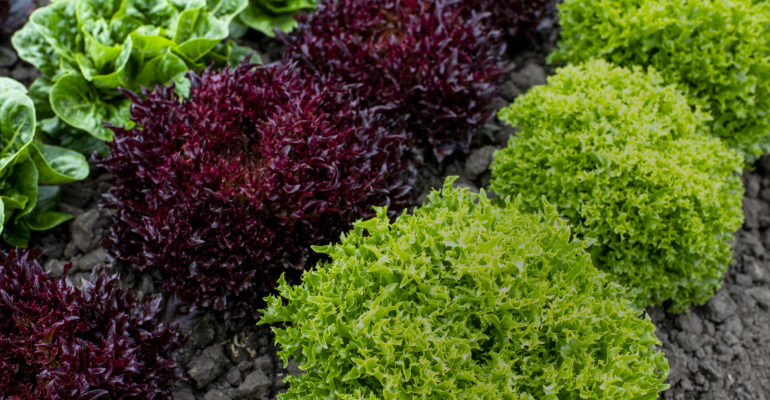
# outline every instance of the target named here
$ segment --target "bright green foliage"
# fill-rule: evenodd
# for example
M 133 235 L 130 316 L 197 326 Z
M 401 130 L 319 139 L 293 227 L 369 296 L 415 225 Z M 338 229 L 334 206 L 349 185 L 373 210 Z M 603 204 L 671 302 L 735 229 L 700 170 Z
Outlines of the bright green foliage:
M 655 399 L 669 370 L 649 318 L 639 318 L 618 287 L 592 266 L 583 242 L 574 239 L 552 207 L 540 214 L 524 214 L 518 201 L 507 202 L 500 208 L 492 206 L 484 194 L 471 194 L 467 189 L 455 190 L 450 177 L 441 192 L 432 192 L 429 203 L 391 224 L 383 208 L 374 219 L 356 223 L 353 231 L 342 237 L 340 244 L 316 248 L 331 257 L 330 262 L 304 274 L 302 285 L 294 287 L 280 283 L 280 297 L 268 297 L 268 306 L 260 323 L 285 323 L 285 328 L 273 328 L 285 363 L 293 355 L 306 373 L 288 378 L 290 388 L 280 399 L 514 399 L 518 400 L 597 399 Z
M 55 211 L 58 202 L 59 190 L 56 186 L 38 186 L 41 185 L 55 185 L 83 179 L 88 175 L 89 169 L 87 162 L 81 154 L 62 148 L 44 144 L 35 140 L 36 118 L 32 101 L 26 94 L 26 89 L 22 84 L 10 79 L 0 77 L 0 161 L 0 221 L 0 231 L 4 240 L 9 244 L 20 247 L 26 247 L 31 231 L 46 230 L 72 218 L 72 216 Z
M 222 42 L 229 34 L 228 26 L 231 20 L 246 7 L 247 0 L 54 0 L 51 5 L 35 10 L 26 26 L 15 34 L 12 41 L 21 58 L 36 66 L 46 76 L 35 82 L 31 91 L 37 105 L 39 118 L 55 117 L 42 122 L 43 130 L 53 135 L 69 126 L 88 133 L 98 140 L 111 140 L 113 133 L 102 124 L 106 121 L 118 126 L 128 123 L 130 100 L 118 91 L 119 87 L 137 91 L 142 87 L 152 88 L 157 84 L 167 84 L 172 78 L 182 84 L 184 74 L 191 68 L 205 67 L 212 60 L 222 63 L 229 61 L 234 62 L 244 55 L 244 50 Z
M 296 27 L 297 23 L 293 16 L 299 12 L 309 12 L 315 10 L 316 6 L 316 0 L 249 0 L 249 5 L 238 17 L 236 21 L 241 24 L 261 32 L 270 37 L 275 37 L 273 29 L 276 28 L 284 32 L 290 32 Z
M 569 62 L 578 63 L 598 56 L 621 66 L 639 65 L 656 67 L 668 83 L 675 83 L 689 95 L 691 105 L 699 106 L 714 117 L 710 123 L 713 134 L 725 140 L 729 146 L 742 152 L 747 160 L 751 161 L 770 150 L 770 2 L 746 0 L 566 0 L 559 5 L 563 39 L 549 61 L 558 63 Z
M 671 301 L 669 309 L 674 312 L 685 310 L 689 305 L 705 303 L 721 285 L 720 280 L 731 260 L 730 241 L 742 222 L 741 157 L 717 139 L 703 133 L 703 115 L 692 112 L 685 99 L 673 86 L 662 86 L 662 78 L 655 72 L 645 73 L 638 67 L 633 71 L 596 60 L 581 65 L 562 68 L 545 86 L 537 87 L 500 112 L 500 118 L 521 129 L 506 148 L 497 153 L 493 162 L 491 189 L 501 195 L 521 195 L 525 205 L 537 209 L 543 196 L 556 206 L 561 215 L 567 218 L 580 238 L 594 243 L 590 249 L 595 264 L 626 286 L 640 307 Z

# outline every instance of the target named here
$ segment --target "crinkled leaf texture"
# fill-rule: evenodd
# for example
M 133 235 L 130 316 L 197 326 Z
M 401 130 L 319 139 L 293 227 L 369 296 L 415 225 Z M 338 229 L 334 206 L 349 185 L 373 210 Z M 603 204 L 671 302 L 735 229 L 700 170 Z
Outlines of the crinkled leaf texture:
M 301 12 L 310 12 L 316 9 L 316 0 L 249 0 L 249 5 L 238 15 L 237 22 L 271 37 L 275 37 L 274 28 L 284 32 L 290 32 L 298 25 L 294 15 Z
M 93 282 L 89 282 L 82 291 L 67 285 L 65 278 L 54 280 L 44 273 L 34 256 L 26 251 L 14 250 L 3 255 L 0 264 L 0 377 L 0 398 L 17 400 L 64 399 L 102 399 L 171 400 L 171 379 L 182 375 L 173 357 L 180 346 L 179 335 L 176 329 L 162 322 L 162 300 L 158 298 L 145 302 L 139 302 L 127 291 L 118 288 L 117 276 L 101 275 Z
M 58 201 L 58 188 L 49 186 L 39 187 L 39 185 L 55 185 L 83 179 L 88 175 L 89 169 L 87 162 L 81 154 L 62 148 L 44 144 L 35 140 L 36 120 L 35 110 L 32 100 L 27 96 L 25 87 L 21 83 L 0 76 L 0 230 L 3 240 L 14 246 L 21 247 L 27 246 L 31 231 L 49 229 L 71 218 L 72 216 L 55 211 Z
M 770 151 L 770 2 L 751 0 L 565 0 L 559 7 L 562 27 L 561 41 L 549 60 L 558 63 L 568 62 L 577 63 L 597 56 L 622 66 L 640 65 L 656 67 L 668 83 L 674 83 L 688 94 L 691 105 L 701 108 L 711 114 L 710 127 L 714 135 L 726 141 L 729 146 L 740 151 L 749 162 Z
M 364 104 L 387 107 L 384 111 L 394 120 L 402 121 L 421 148 L 433 152 L 439 160 L 458 150 L 467 150 L 473 134 L 493 115 L 492 103 L 498 95 L 504 70 L 502 60 L 505 49 L 501 32 L 490 28 L 482 15 L 467 16 L 459 12 L 454 1 L 396 0 L 351 0 L 347 1 L 324 1 L 313 14 L 299 16 L 299 27 L 293 35 L 279 35 L 287 45 L 284 62 L 295 62 L 319 79 L 332 80 L 359 87 L 359 96 Z
M 190 97 L 182 101 L 171 88 L 158 88 L 143 100 L 133 95 L 132 119 L 137 126 L 130 130 L 115 128 L 116 137 L 105 165 L 118 179 L 105 203 L 117 211 L 105 243 L 116 256 L 141 268 L 162 273 L 164 286 L 190 305 L 228 311 L 233 317 L 256 311 L 256 301 L 272 289 L 283 271 L 295 278 L 320 257 L 309 246 L 331 243 L 357 219 L 373 215 L 372 205 L 391 205 L 393 214 L 408 206 L 415 173 L 408 162 L 410 137 L 377 108 L 364 108 L 356 95 L 356 88 L 300 77 L 293 65 L 275 64 L 263 67 L 251 65 L 193 76 Z
M 118 91 L 119 86 L 133 90 L 167 83 L 173 79 L 179 81 L 189 69 L 203 67 L 213 61 L 224 65 L 234 49 L 234 45 L 221 43 L 228 35 L 228 26 L 231 20 L 246 7 L 247 0 L 192 0 L 188 1 L 160 0 L 59 0 L 34 12 L 25 26 L 13 36 L 12 41 L 20 57 L 40 69 L 45 76 L 38 85 L 41 102 L 50 103 L 50 108 L 41 118 L 55 118 L 67 125 L 56 124 L 52 121 L 45 125 L 46 132 L 54 136 L 61 135 L 67 126 L 85 132 L 100 140 L 111 140 L 112 133 L 105 125 L 105 121 L 121 127 L 128 122 L 129 100 Z
M 273 328 L 285 363 L 293 356 L 305 373 L 288 377 L 289 389 L 280 399 L 515 399 L 519 400 L 596 399 L 654 399 L 665 387 L 668 366 L 649 318 L 640 318 L 618 287 L 593 267 L 583 242 L 572 239 L 570 231 L 551 206 L 537 215 L 523 212 L 519 200 L 507 201 L 500 207 L 492 206 L 484 194 L 471 194 L 467 189 L 453 190 L 451 177 L 440 192 L 432 192 L 429 203 L 410 215 L 402 214 L 392 225 L 382 207 L 375 218 L 358 222 L 339 244 L 317 248 L 332 259 L 303 275 L 302 285 L 292 286 L 281 280 L 278 296 L 270 296 L 260 324 L 283 324 Z
M 497 153 L 492 164 L 491 190 L 503 196 L 520 195 L 528 207 L 537 209 L 543 196 L 553 203 L 582 239 L 594 241 L 591 251 L 595 264 L 626 287 L 640 307 L 668 302 L 670 312 L 681 312 L 690 305 L 705 303 L 721 285 L 721 279 L 732 259 L 730 242 L 743 220 L 742 208 L 741 157 L 718 140 L 705 133 L 704 116 L 691 111 L 684 96 L 678 93 L 673 86 L 663 86 L 661 77 L 653 71 L 645 74 L 638 66 L 633 70 L 613 66 L 603 61 L 594 60 L 583 64 L 560 69 L 547 86 L 536 87 L 499 113 L 500 118 L 521 129 L 506 148 Z

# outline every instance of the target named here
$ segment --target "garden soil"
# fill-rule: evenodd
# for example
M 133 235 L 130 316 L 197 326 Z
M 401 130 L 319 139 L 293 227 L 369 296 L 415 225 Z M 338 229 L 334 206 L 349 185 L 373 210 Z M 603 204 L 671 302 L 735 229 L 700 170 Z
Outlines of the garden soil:
M 745 224 L 734 236 L 734 261 L 725 276 L 723 288 L 705 305 L 693 308 L 689 314 L 672 315 L 657 307 L 646 310 L 654 323 L 671 369 L 668 381 L 672 388 L 662 394 L 661 400 L 720 399 L 770 400 L 770 157 L 762 159 L 743 175 L 746 191 L 744 203 Z M 282 380 L 289 374 L 302 373 L 293 361 L 285 368 L 277 356 L 272 334 L 266 327 L 256 327 L 253 320 L 225 321 L 215 313 L 190 314 L 181 306 L 175 306 L 174 318 L 188 338 L 178 359 L 189 375 L 188 381 L 176 382 L 174 397 L 178 400 L 205 400 L 272 399 L 286 387 Z M 61 276 L 67 261 L 74 263 L 67 276 L 72 285 L 79 285 L 94 273 L 106 269 L 121 274 L 121 283 L 141 297 L 157 295 L 159 285 L 151 273 L 136 273 L 128 266 L 116 264 L 102 246 L 103 235 L 110 216 L 108 211 L 99 208 L 100 198 L 111 186 L 114 178 L 92 161 L 92 174 L 86 181 L 64 185 L 60 210 L 77 216 L 71 222 L 35 237 L 32 246 L 43 251 L 42 264 L 54 276 Z M 460 175 L 455 184 L 475 191 L 487 186 L 490 176 L 489 168 L 494 150 L 503 147 L 515 132 L 494 118 L 478 133 L 468 154 L 454 156 L 440 164 L 430 159 L 422 165 L 413 195 L 417 203 L 424 201 L 431 188 L 440 187 L 446 175 Z M 546 29 L 539 51 L 513 55 L 502 95 L 495 107 L 502 107 L 533 86 L 543 84 L 550 70 L 545 66 L 544 57 L 553 45 L 557 34 L 555 29 Z M 11 57 L 0 60 L 0 74 L 30 84 L 38 74 L 32 67 Z M 265 38 L 249 37 L 244 42 L 262 51 L 263 60 L 274 61 L 280 58 L 280 46 Z M 0 39 L 0 51 L 11 52 L 7 37 Z

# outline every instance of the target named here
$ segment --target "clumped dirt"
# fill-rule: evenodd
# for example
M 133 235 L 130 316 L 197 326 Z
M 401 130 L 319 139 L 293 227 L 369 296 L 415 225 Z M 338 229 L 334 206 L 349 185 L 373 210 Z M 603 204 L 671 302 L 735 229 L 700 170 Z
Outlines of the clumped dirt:
M 672 387 L 660 399 L 770 399 L 770 231 L 770 158 L 764 158 L 751 170 L 744 173 L 746 192 L 744 207 L 746 221 L 742 229 L 736 233 L 734 261 L 725 277 L 724 286 L 706 305 L 694 308 L 689 314 L 671 315 L 656 307 L 647 310 L 655 324 L 671 369 L 668 381 Z M 286 387 L 283 381 L 287 374 L 301 372 L 293 362 L 286 369 L 277 357 L 272 332 L 250 320 L 225 321 L 215 313 L 189 314 L 184 307 L 177 307 L 175 319 L 188 338 L 178 360 L 188 370 L 189 381 L 175 383 L 175 400 L 213 400 L 272 399 Z M 103 269 L 121 273 L 122 286 L 133 289 L 140 298 L 158 294 L 157 280 L 149 273 L 138 273 L 127 266 L 115 264 L 101 242 L 110 217 L 108 211 L 98 208 L 100 198 L 110 187 L 114 177 L 92 162 L 92 174 L 86 181 L 64 185 L 60 210 L 77 216 L 71 222 L 34 237 L 32 246 L 43 251 L 43 265 L 53 276 L 61 276 L 65 263 L 73 261 L 67 277 L 74 286 Z M 515 131 L 494 118 L 476 135 L 470 153 L 453 156 L 441 163 L 429 159 L 420 167 L 419 178 L 412 194 L 417 203 L 423 202 L 431 188 L 441 186 L 446 175 L 459 175 L 456 185 L 478 190 L 488 185 L 490 175 L 489 168 L 494 150 L 504 147 Z M 512 55 L 501 98 L 494 108 L 502 108 L 532 86 L 543 84 L 551 71 L 543 62 L 558 35 L 556 29 L 548 29 L 538 50 Z M 29 85 L 39 74 L 33 68 L 11 56 L 11 61 L 0 59 L 0 76 L 10 76 Z M 267 62 L 279 60 L 282 48 L 273 41 L 257 35 L 244 37 L 240 42 L 256 48 Z M 7 37 L 0 37 L 0 51 L 10 50 Z M 46 4 L 47 0 L 38 0 L 36 4 Z

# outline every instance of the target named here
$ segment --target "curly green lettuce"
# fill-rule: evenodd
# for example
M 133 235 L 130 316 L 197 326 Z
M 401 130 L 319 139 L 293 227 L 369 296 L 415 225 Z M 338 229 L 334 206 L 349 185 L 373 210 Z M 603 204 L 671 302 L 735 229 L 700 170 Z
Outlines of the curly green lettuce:
M 521 129 L 506 148 L 497 152 L 492 165 L 491 190 L 502 196 L 520 196 L 528 207 L 536 209 L 544 196 L 569 221 L 578 237 L 594 243 L 590 249 L 595 265 L 625 287 L 639 307 L 666 303 L 672 312 L 682 312 L 691 305 L 705 303 L 721 285 L 722 277 L 732 259 L 731 240 L 743 221 L 741 172 L 742 158 L 718 139 L 707 134 L 703 114 L 692 111 L 685 97 L 672 86 L 662 86 L 662 77 L 653 71 L 645 74 L 639 66 L 632 70 L 614 66 L 601 60 L 594 60 L 580 65 L 561 68 L 544 86 L 536 87 L 498 114 L 501 119 Z
M 0 149 L 0 209 L 0 234 L 5 242 L 18 247 L 26 247 L 32 231 L 40 231 L 52 228 L 72 218 L 73 216 L 56 211 L 59 197 L 59 189 L 56 185 L 83 179 L 89 174 L 89 168 L 84 156 L 71 150 L 45 144 L 35 139 L 36 123 L 35 109 L 32 100 L 27 96 L 25 87 L 20 83 L 10 79 L 0 77 Z
M 112 140 L 112 131 L 105 127 L 105 121 L 118 127 L 128 123 L 130 100 L 120 92 L 119 87 L 137 91 L 142 87 L 150 88 L 174 80 L 185 90 L 184 74 L 190 69 L 204 67 L 213 61 L 222 64 L 226 62 L 237 63 L 246 51 L 230 42 L 222 43 L 229 36 L 229 23 L 248 5 L 246 0 L 55 0 L 50 5 L 36 10 L 26 25 L 13 36 L 12 41 L 20 57 L 38 68 L 45 76 L 37 80 L 30 91 L 36 103 L 44 131 L 54 136 L 71 128 L 89 133 L 95 140 Z
M 619 289 L 594 267 L 582 241 L 576 240 L 551 206 L 538 213 L 525 213 L 518 199 L 506 202 L 502 207 L 493 206 L 484 194 L 476 195 L 465 189 L 453 189 L 450 177 L 441 192 L 432 192 L 428 204 L 391 222 L 382 207 L 375 218 L 358 222 L 350 233 L 342 236 L 341 243 L 315 248 L 330 257 L 330 261 L 304 274 L 302 284 L 292 287 L 281 281 L 277 296 L 268 297 L 261 324 L 282 323 L 273 329 L 284 363 L 293 356 L 304 373 L 288 377 L 289 389 L 279 399 L 482 399 L 547 400 L 570 399 L 653 399 L 668 386 L 663 383 L 669 369 L 649 317 L 641 318 Z
M 593 58 L 601 58 L 621 66 L 652 66 L 661 73 L 667 83 L 674 84 L 687 93 L 691 105 L 709 112 L 712 118 L 709 123 L 712 133 L 725 141 L 732 148 L 739 150 L 750 163 L 770 151 L 770 2 L 753 0 L 565 0 L 559 7 L 562 27 L 561 40 L 549 60 L 554 63 L 578 63 Z

